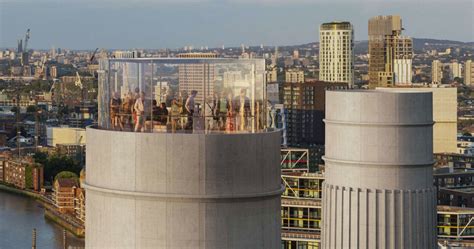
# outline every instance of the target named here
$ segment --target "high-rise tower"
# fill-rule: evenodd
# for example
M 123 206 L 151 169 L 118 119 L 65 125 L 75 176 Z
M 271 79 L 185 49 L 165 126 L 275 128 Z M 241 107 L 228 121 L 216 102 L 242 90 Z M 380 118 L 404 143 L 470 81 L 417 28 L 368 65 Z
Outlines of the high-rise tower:
M 328 249 L 373 248 L 436 248 L 436 190 L 433 184 L 432 166 L 433 162 L 433 129 L 432 94 L 428 92 L 390 91 L 377 90 L 375 91 L 328 91 L 326 98 L 326 151 L 324 159 L 326 166 L 326 178 L 323 189 L 323 211 L 322 248 Z
M 442 63 L 438 60 L 433 60 L 432 62 L 431 71 L 432 79 L 432 83 L 436 84 L 440 84 L 442 83 L 443 75 L 443 63 Z
M 167 249 L 190 248 L 265 248 L 272 249 L 280 247 L 280 195 L 284 190 L 281 185 L 279 164 L 280 156 L 280 132 L 266 129 L 265 82 L 265 60 L 251 60 L 176 58 L 160 59 L 135 58 L 101 60 L 99 75 L 99 126 L 87 128 L 87 173 L 84 185 L 86 189 L 86 248 L 162 248 Z M 206 64 L 220 69 L 216 73 L 221 79 L 226 71 L 238 69 L 250 77 L 247 81 L 229 84 L 224 89 L 222 80 L 213 81 L 216 90 L 223 91 L 221 102 L 229 97 L 235 100 L 234 105 L 219 105 L 219 109 L 231 108 L 225 114 L 212 117 L 205 116 L 212 104 L 213 94 L 203 96 L 208 105 L 201 106 L 203 112 L 180 114 L 177 103 L 173 100 L 169 115 L 158 114 L 154 101 L 156 80 L 173 79 L 173 83 L 181 84 L 177 74 L 181 66 L 201 64 Z M 113 71 L 123 71 L 123 67 L 143 69 L 142 76 L 114 74 Z M 120 102 L 129 105 L 133 101 L 134 111 L 116 106 Z M 179 92 L 166 92 L 174 99 L 179 99 Z M 123 77 L 130 77 L 125 90 Z M 200 83 L 208 84 L 204 76 Z M 194 101 L 188 99 L 187 105 Z M 134 125 L 136 132 L 131 132 Z
M 411 38 L 402 35 L 402 21 L 400 16 L 377 16 L 370 19 L 368 24 L 369 44 L 369 88 L 393 86 L 394 84 L 400 85 L 411 84 L 411 62 L 413 54 L 412 42 Z
M 20 38 L 17 42 L 17 53 L 21 54 L 23 51 L 23 42 Z
M 329 23 L 323 23 L 320 27 L 320 37 L 319 60 L 320 67 L 319 78 L 321 81 L 332 82 L 344 82 L 349 84 L 350 88 L 354 82 L 354 32 L 352 24 L 348 22 L 331 22 Z
M 469 85 L 473 85 L 474 83 L 474 63 L 472 63 L 472 60 L 467 60 L 464 65 L 464 84 Z

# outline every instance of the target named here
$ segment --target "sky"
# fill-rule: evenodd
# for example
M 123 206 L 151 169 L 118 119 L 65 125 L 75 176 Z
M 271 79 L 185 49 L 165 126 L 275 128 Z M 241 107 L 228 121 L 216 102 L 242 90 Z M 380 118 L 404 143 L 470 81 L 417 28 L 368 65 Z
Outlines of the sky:
M 212 47 L 250 45 L 295 45 L 318 41 L 319 25 L 324 22 L 335 21 L 350 21 L 354 26 L 356 40 L 367 40 L 367 22 L 371 16 L 397 14 L 401 15 L 406 35 L 418 38 L 430 38 L 463 41 L 474 41 L 474 0 L 305 0 L 0 0 L 0 47 L 15 47 L 17 39 L 23 38 L 27 28 L 31 28 L 30 48 L 43 49 L 55 48 L 84 49 L 104 48 L 113 49 L 153 48 L 177 48 L 189 45 L 196 47 L 207 46 Z

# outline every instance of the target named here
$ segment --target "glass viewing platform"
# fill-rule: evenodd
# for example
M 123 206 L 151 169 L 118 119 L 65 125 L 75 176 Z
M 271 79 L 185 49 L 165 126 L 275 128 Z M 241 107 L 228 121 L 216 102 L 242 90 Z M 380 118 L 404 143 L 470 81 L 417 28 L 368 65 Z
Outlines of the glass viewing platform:
M 263 59 L 231 59 L 209 58 L 144 58 L 122 59 L 109 58 L 100 61 L 99 80 L 99 118 L 98 125 L 100 129 L 141 132 L 198 133 L 251 133 L 263 131 L 266 127 L 267 112 L 265 74 L 265 63 Z

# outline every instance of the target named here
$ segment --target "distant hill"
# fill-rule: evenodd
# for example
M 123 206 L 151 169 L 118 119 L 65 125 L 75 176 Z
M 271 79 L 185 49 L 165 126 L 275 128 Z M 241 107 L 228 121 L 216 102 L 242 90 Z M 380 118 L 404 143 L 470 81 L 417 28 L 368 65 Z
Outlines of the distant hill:
M 440 49 L 444 49 L 449 47 L 468 46 L 474 47 L 474 42 L 464 42 L 448 40 L 443 40 L 424 38 L 413 38 L 414 50 L 417 51 L 421 50 L 426 47 L 430 47 L 434 49 L 436 48 Z M 367 53 L 368 47 L 368 40 L 363 40 L 361 41 L 355 41 L 355 47 L 354 52 L 357 54 Z M 315 46 L 319 46 L 319 42 L 312 42 L 312 43 L 290 46 L 284 46 L 280 47 L 283 49 L 288 48 L 286 49 L 303 48 L 310 48 Z

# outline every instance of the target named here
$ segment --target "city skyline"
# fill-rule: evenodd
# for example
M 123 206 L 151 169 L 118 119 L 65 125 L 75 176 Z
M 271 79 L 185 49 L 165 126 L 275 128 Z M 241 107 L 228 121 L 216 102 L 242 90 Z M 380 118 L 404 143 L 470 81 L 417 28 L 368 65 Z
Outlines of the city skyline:
M 334 2 L 322 1 L 315 3 L 299 0 L 297 5 L 277 0 L 247 1 L 243 0 L 222 2 L 194 0 L 178 1 L 174 3 L 167 1 L 138 0 L 131 3 L 120 1 L 113 3 L 108 0 L 95 2 L 71 0 L 66 4 L 51 0 L 41 0 L 37 1 L 25 0 L 18 1 L 4 0 L 0 5 L 0 47 L 15 47 L 17 39 L 23 38 L 24 32 L 28 27 L 32 29 L 31 49 L 48 49 L 53 46 L 74 49 L 89 49 L 97 47 L 118 49 L 133 48 L 176 48 L 192 45 L 196 48 L 203 46 L 214 47 L 248 45 L 257 46 L 261 44 L 269 46 L 302 44 L 319 41 L 318 28 L 321 23 L 335 21 L 349 21 L 354 25 L 355 41 L 367 40 L 367 24 L 370 17 L 378 15 L 399 15 L 403 18 L 404 34 L 416 38 L 446 39 L 467 42 L 474 41 L 474 32 L 468 32 L 472 21 L 473 2 L 460 0 L 448 3 L 437 1 L 417 1 L 421 4 L 414 4 L 408 1 L 398 1 L 391 3 L 384 3 L 378 0 L 364 1 L 360 3 L 351 0 Z M 465 23 L 466 29 L 455 29 L 451 27 Z M 436 13 L 436 15 L 420 15 L 420 13 Z M 102 30 L 98 34 L 95 30 Z

